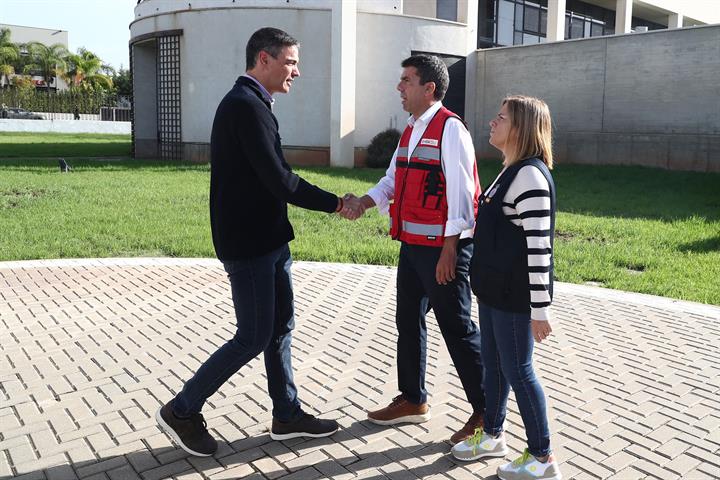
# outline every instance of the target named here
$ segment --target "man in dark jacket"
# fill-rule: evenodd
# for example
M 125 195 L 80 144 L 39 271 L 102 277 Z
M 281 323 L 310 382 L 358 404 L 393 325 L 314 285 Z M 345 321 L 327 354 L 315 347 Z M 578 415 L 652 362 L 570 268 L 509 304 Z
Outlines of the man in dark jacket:
M 193 455 L 210 456 L 217 450 L 217 443 L 208 433 L 201 409 L 206 400 L 243 366 L 262 352 L 265 360 L 269 394 L 273 403 L 271 437 L 277 441 L 298 437 L 322 437 L 331 435 L 339 429 L 336 421 L 319 419 L 303 412 L 294 383 L 291 362 L 291 336 L 294 324 L 291 258 L 288 242 L 295 237 L 287 215 L 287 203 L 316 211 L 349 213 L 354 199 L 344 200 L 309 183 L 293 173 L 283 156 L 277 121 L 272 112 L 272 93 L 288 93 L 293 81 L 298 75 L 299 48 L 297 40 L 279 29 L 263 28 L 251 35 L 246 48 L 247 70 L 219 104 L 213 125 L 211 139 L 211 166 L 210 211 L 213 240 L 217 256 L 222 262 L 230 280 L 237 322 L 237 333 L 204 363 L 176 397 L 158 410 L 156 417 L 159 424 L 183 449 Z

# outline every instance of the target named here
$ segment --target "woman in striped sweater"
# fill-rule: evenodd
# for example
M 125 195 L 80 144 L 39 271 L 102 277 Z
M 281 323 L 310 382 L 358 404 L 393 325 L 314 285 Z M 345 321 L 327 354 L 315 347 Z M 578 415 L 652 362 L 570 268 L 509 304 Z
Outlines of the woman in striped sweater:
M 454 446 L 451 453 L 457 458 L 463 460 L 505 456 L 508 452 L 503 432 L 503 427 L 510 388 L 514 391 L 527 436 L 527 448 L 520 458 L 499 467 L 497 473 L 500 479 L 524 480 L 529 479 L 557 480 L 562 479 L 557 462 L 551 452 L 545 395 L 533 369 L 532 358 L 534 342 L 543 342 L 552 331 L 549 310 L 552 298 L 553 274 L 553 242 L 555 215 L 555 187 L 550 172 L 553 162 L 551 142 L 551 121 L 548 107 L 542 100 L 523 96 L 511 96 L 504 99 L 499 113 L 490 123 L 490 143 L 502 152 L 504 169 L 481 197 L 475 229 L 471 277 L 472 290 L 478 298 L 483 362 L 485 366 L 485 381 L 486 407 L 483 430 L 478 429 L 473 437 Z

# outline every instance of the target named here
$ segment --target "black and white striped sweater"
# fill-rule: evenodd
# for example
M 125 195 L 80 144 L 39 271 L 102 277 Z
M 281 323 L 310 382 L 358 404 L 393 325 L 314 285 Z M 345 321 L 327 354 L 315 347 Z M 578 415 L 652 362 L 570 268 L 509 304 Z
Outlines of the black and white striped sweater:
M 528 262 L 531 308 L 530 317 L 535 320 L 550 320 L 550 308 L 551 300 L 549 290 L 549 274 L 552 256 L 551 231 L 551 211 L 550 188 L 547 180 L 539 170 L 532 166 L 524 166 L 518 172 L 515 178 L 509 187 L 503 201 L 503 213 L 512 223 L 523 228 L 528 248 Z M 497 179 L 488 190 L 492 189 Z M 502 176 L 503 170 L 498 176 Z

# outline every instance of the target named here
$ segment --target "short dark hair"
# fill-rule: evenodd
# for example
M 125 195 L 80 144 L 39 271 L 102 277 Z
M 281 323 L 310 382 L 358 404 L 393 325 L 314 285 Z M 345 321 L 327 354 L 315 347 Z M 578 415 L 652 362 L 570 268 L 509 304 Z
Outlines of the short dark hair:
M 246 48 L 246 71 L 255 67 L 259 52 L 264 50 L 274 58 L 277 58 L 283 48 L 293 46 L 299 46 L 299 42 L 292 36 L 280 29 L 269 27 L 264 27 L 254 32 L 248 41 Z
M 420 84 L 424 85 L 429 82 L 435 82 L 435 87 L 434 96 L 435 100 L 442 100 L 444 97 L 449 85 L 449 76 L 447 67 L 441 59 L 434 55 L 422 54 L 418 54 L 407 58 L 401 64 L 402 68 L 415 67 L 420 78 Z

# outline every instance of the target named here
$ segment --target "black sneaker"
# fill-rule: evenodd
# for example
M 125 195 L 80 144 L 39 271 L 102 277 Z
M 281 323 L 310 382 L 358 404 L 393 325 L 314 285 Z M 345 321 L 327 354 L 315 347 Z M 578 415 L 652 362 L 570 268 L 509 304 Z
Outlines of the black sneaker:
M 167 433 L 180 447 L 191 455 L 200 456 L 210 456 L 217 450 L 218 445 L 215 439 L 211 436 L 207 430 L 207 425 L 202 415 L 198 413 L 192 415 L 186 419 L 176 417 L 172 410 L 171 401 L 159 409 L 156 413 L 155 417 L 161 429 Z
M 272 426 L 270 435 L 273 440 L 285 440 L 300 437 L 305 437 L 318 438 L 330 436 L 338 431 L 339 427 L 338 423 L 333 420 L 329 420 L 319 419 L 307 413 L 303 413 L 299 419 L 289 422 L 282 422 L 273 418 Z

